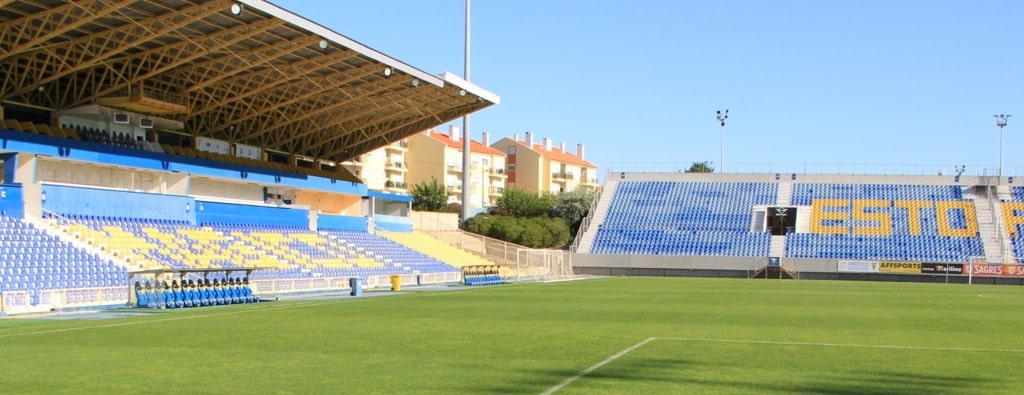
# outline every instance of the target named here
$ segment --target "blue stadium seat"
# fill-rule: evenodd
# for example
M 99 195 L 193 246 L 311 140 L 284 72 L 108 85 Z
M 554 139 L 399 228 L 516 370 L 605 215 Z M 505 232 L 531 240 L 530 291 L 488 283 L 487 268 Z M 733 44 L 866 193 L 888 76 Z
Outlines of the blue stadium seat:
M 772 204 L 776 201 L 777 185 L 773 183 L 734 183 L 659 181 L 625 181 L 619 183 L 612 197 L 608 212 L 597 232 L 591 252 L 605 254 L 691 255 L 746 256 L 767 256 L 771 238 L 768 233 L 750 231 L 754 206 Z

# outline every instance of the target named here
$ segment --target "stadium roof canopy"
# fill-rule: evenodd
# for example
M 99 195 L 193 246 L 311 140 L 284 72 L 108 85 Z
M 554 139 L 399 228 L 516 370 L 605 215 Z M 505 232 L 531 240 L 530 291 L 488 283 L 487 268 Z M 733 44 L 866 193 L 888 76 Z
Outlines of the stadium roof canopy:
M 263 0 L 85 0 L 77 1 L 47 0 L 20 1 L 0 0 L 0 102 L 58 111 L 97 104 L 184 122 L 185 132 L 198 137 L 209 137 L 317 158 L 340 161 L 498 103 L 499 97 L 450 73 L 431 75 Z

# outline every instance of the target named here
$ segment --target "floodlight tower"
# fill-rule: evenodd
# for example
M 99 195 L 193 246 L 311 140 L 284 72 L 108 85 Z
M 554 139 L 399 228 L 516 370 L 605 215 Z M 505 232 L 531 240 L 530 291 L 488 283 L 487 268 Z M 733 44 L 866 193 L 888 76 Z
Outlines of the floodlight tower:
M 463 158 L 462 169 L 461 218 L 463 223 L 469 219 L 470 207 L 470 197 L 471 145 L 470 114 L 463 115 L 463 137 L 462 149 Z M 470 32 L 471 0 L 465 0 L 465 26 L 464 49 L 464 78 L 466 82 L 470 81 Z
M 1007 123 L 1008 118 L 1012 116 L 1008 114 L 998 114 L 993 116 L 996 120 L 996 125 L 1000 131 L 999 157 L 998 177 L 1002 178 L 1003 148 L 1003 130 Z
M 727 117 L 728 119 L 729 110 L 727 109 L 724 111 L 716 111 L 716 118 L 719 123 L 721 127 L 720 140 L 720 154 L 719 171 L 720 173 L 724 172 L 724 133 Z

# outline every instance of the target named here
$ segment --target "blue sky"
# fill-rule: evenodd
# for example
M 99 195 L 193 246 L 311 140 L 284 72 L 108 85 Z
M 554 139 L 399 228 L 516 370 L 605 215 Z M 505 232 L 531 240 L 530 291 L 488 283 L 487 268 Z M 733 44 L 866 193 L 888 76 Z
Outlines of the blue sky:
M 940 166 L 969 165 L 968 175 L 998 165 L 999 135 L 992 114 L 1013 113 L 1004 135 L 1004 174 L 1024 174 L 1024 1 L 811 1 L 735 1 L 477 0 L 472 3 L 472 82 L 501 96 L 502 103 L 472 115 L 471 133 L 476 140 L 484 130 L 495 139 L 531 131 L 572 147 L 584 142 L 587 157 L 602 170 L 673 167 L 634 164 L 640 162 L 720 162 L 720 131 L 714 111 L 729 108 L 731 114 L 725 130 L 724 159 L 726 172 L 752 168 L 749 164 L 783 163 L 808 164 L 786 167 L 849 172 L 859 168 L 922 174 Z M 276 0 L 276 4 L 431 74 L 450 71 L 463 75 L 464 0 L 393 0 L 378 2 Z M 872 164 L 878 167 L 822 166 L 818 164 Z

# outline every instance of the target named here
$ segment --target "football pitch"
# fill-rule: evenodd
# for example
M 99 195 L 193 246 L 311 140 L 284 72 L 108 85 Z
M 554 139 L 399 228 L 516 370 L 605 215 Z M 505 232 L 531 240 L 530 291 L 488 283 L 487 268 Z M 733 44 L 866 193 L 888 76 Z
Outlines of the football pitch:
M 1024 287 L 867 282 L 620 277 L 544 284 L 525 284 L 393 293 L 385 296 L 291 301 L 151 312 L 108 319 L 0 319 L 0 371 L 3 393 L 190 393 L 573 394 L 795 394 L 1017 394 L 1024 390 L 1024 335 Z

